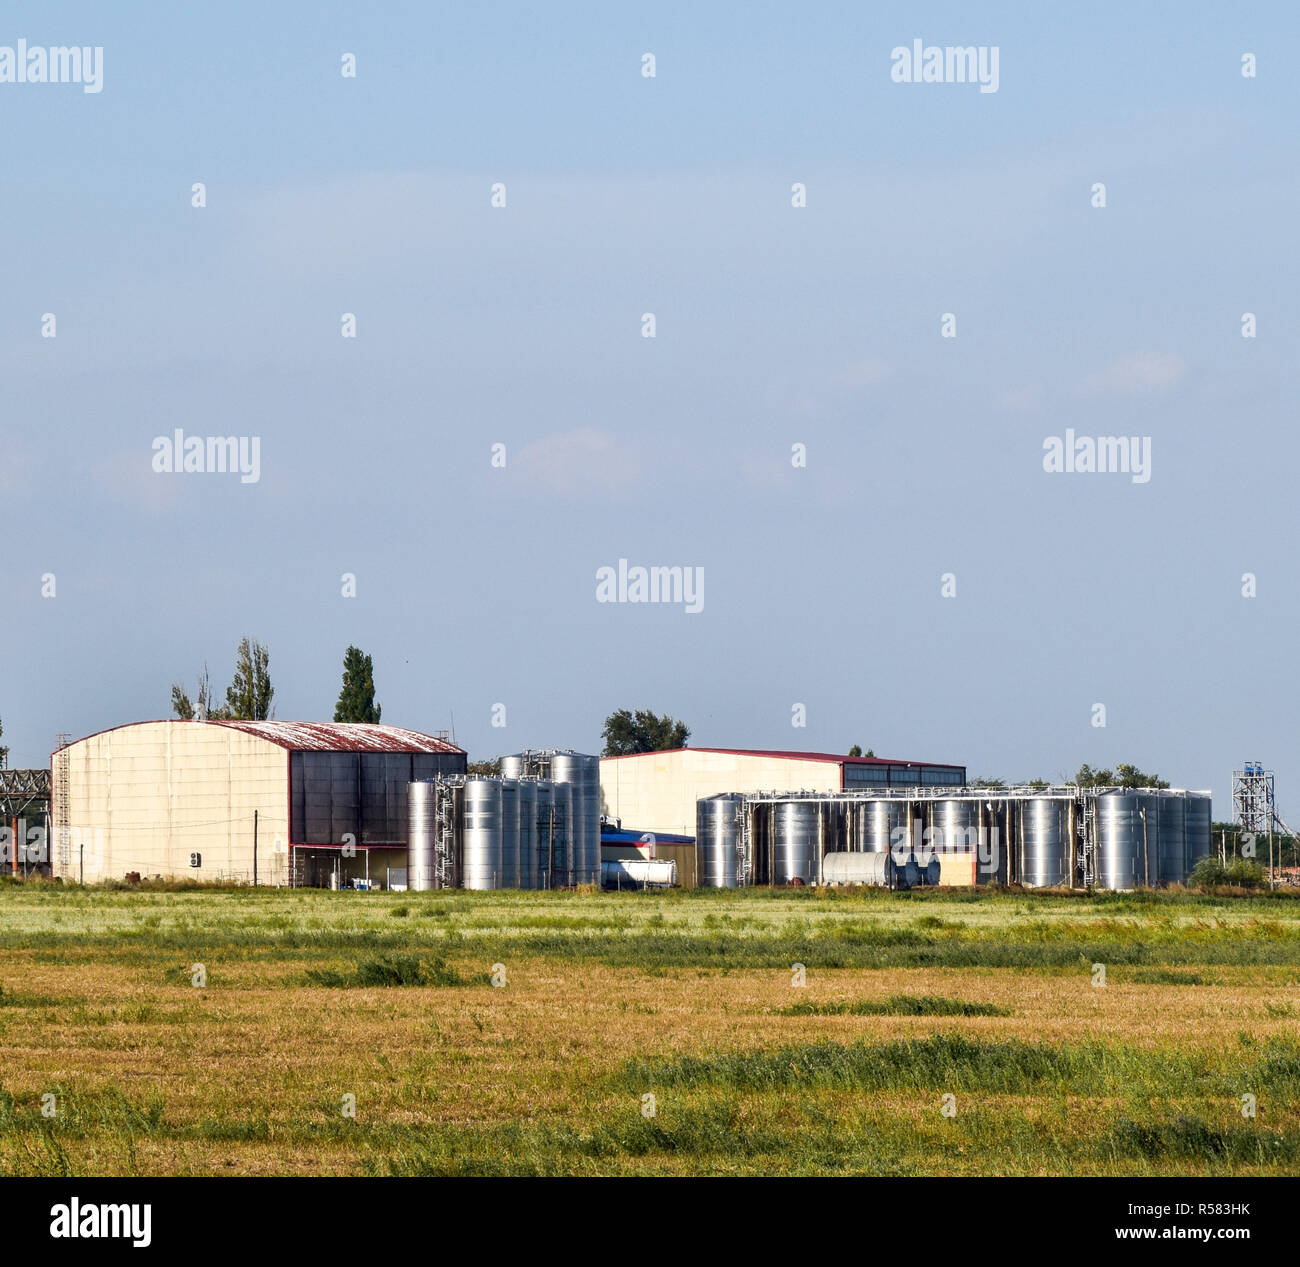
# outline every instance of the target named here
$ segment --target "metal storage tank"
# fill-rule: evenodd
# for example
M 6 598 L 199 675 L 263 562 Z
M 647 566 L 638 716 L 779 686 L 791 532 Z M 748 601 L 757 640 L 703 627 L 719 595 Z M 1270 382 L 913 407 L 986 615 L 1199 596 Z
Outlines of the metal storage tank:
M 824 855 L 822 862 L 823 882 L 828 885 L 866 885 L 882 887 L 895 887 L 895 866 L 893 858 L 887 851 L 858 852 L 834 851 Z
M 891 856 L 894 866 L 895 887 L 902 889 L 909 889 L 915 886 L 920 882 L 921 872 L 916 853 L 912 850 L 892 851 Z
M 500 775 L 503 779 L 518 780 L 526 776 L 525 760 L 522 754 L 514 754 L 501 757 L 500 770 Z
M 554 753 L 551 759 L 551 776 L 553 781 L 567 783 L 572 787 L 571 856 L 572 884 L 595 884 L 600 882 L 600 805 L 599 758 L 569 751 Z
M 1067 798 L 1035 797 L 1020 803 L 1020 831 L 1017 857 L 1019 882 L 1027 887 L 1064 887 L 1070 884 L 1070 843 L 1069 838 L 1070 802 Z
M 798 881 L 808 884 L 818 881 L 820 860 L 818 849 L 820 815 L 818 803 L 809 801 L 778 801 L 775 808 L 774 866 L 773 883 L 779 886 Z
M 552 887 L 571 885 L 574 868 L 572 850 L 572 813 L 573 789 L 571 784 L 552 781 L 553 832 L 550 883 Z
M 672 860 L 657 859 L 653 860 L 624 858 L 602 863 L 602 883 L 604 887 L 615 889 L 628 888 L 666 888 L 677 884 L 677 863 Z
M 734 888 L 738 886 L 738 854 L 740 829 L 737 817 L 745 798 L 733 793 L 698 799 L 696 832 L 697 880 L 700 887 Z
M 536 780 L 534 784 L 537 808 L 536 823 L 536 855 L 534 875 L 536 889 L 546 889 L 552 887 L 552 857 L 555 845 L 554 800 L 555 785 L 548 780 Z
M 501 873 L 496 888 L 520 888 L 520 801 L 519 794 L 520 784 L 518 780 L 501 779 L 502 807 L 502 830 Z
M 493 779 L 470 779 L 464 784 L 462 887 L 473 890 L 487 890 L 502 887 L 502 838 L 503 802 L 501 781 Z
M 1188 877 L 1198 861 L 1210 855 L 1212 848 L 1212 821 L 1211 798 L 1208 794 L 1187 793 L 1185 805 L 1185 870 Z
M 535 889 L 537 885 L 538 799 L 536 782 L 526 779 L 518 781 L 519 853 L 519 888 L 528 890 Z
M 978 830 L 981 824 L 981 804 L 978 800 L 960 799 L 950 799 L 931 802 L 928 806 L 928 825 L 931 830 L 930 842 L 937 850 L 973 850 L 978 840 Z
M 436 888 L 435 854 L 436 800 L 437 786 L 434 782 L 411 782 L 407 790 L 408 836 L 407 886 L 412 891 L 427 891 Z
M 1185 826 L 1186 800 L 1182 795 L 1163 795 L 1160 800 L 1157 840 L 1158 872 L 1159 882 L 1164 885 L 1183 884 L 1186 879 L 1186 830 Z
M 1095 798 L 1096 824 L 1096 853 L 1095 866 L 1097 886 L 1104 889 L 1121 891 L 1133 889 L 1144 883 L 1143 830 L 1140 797 L 1132 794 L 1103 794 Z
M 903 835 L 899 838 L 906 842 L 908 826 L 907 801 L 895 800 L 870 800 L 861 807 L 864 812 L 864 829 L 857 848 L 865 852 L 886 852 L 894 842 L 894 832 L 901 829 Z
M 941 865 L 939 852 L 932 849 L 922 849 L 913 851 L 911 857 L 917 872 L 914 884 L 935 886 L 939 884 L 941 875 Z

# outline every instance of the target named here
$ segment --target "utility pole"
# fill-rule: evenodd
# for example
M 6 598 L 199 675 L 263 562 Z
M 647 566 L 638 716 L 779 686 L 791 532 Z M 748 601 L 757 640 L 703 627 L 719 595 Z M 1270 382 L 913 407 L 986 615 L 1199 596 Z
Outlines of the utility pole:
M 254 809 L 253 832 L 253 885 L 256 887 L 258 880 L 258 810 Z

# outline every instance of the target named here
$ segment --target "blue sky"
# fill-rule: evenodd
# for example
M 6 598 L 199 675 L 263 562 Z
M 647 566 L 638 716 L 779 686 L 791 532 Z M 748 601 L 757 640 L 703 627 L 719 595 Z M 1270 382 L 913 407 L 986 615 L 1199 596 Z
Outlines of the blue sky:
M 1283 807 L 1300 775 L 1293 646 L 1300 605 L 1291 504 L 1300 445 L 1295 432 L 1298 12 L 1281 4 L 1220 5 L 515 5 L 9 6 L 0 43 L 103 45 L 105 89 L 2 83 L 4 282 L 0 295 L 0 518 L 6 537 L 0 711 L 13 765 L 45 764 L 54 738 L 168 713 L 169 684 L 207 665 L 224 686 L 242 633 L 269 643 L 278 717 L 328 718 L 349 641 L 372 653 L 385 721 L 455 733 L 475 757 L 549 744 L 599 751 L 601 719 L 616 707 L 649 707 L 687 720 L 697 745 L 830 749 L 966 763 L 973 774 L 1059 778 L 1079 765 L 1132 760 L 1182 786 L 1211 787 L 1225 817 L 1230 770 L 1249 757 L 1276 767 Z M 174 431 L 261 437 L 262 479 L 153 473 L 150 443 Z M 1151 436 L 1152 480 L 1044 473 L 1042 441 L 1065 433 Z M 705 610 L 595 602 L 595 569 L 618 562 L 705 569 Z M 999 47 L 1000 88 L 891 82 L 890 50 L 914 41 Z M 357 314 L 358 338 L 340 338 L 341 313 Z M 957 338 L 940 338 L 942 313 L 957 314 Z M 342 573 L 356 573 L 358 597 L 340 598 Z M 1258 598 L 1241 598 L 1242 573 L 1257 574 Z M 1245 311 L 1258 315 L 1258 338 L 1239 335 Z M 190 206 L 192 182 L 206 182 L 208 206 Z M 641 313 L 656 313 L 656 339 L 641 338 Z M 957 597 L 940 598 L 942 573 L 956 573 Z

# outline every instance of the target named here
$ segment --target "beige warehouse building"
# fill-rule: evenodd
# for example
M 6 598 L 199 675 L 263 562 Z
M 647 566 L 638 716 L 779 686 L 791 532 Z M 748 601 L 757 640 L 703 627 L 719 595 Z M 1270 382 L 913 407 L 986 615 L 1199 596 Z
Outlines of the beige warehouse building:
M 786 791 L 833 791 L 904 786 L 960 786 L 966 783 L 965 766 L 812 752 L 686 748 L 600 759 L 602 812 L 633 830 L 694 836 L 696 831 L 696 803 L 699 798 L 733 792 Z
M 466 753 L 443 738 L 385 725 L 256 721 L 173 721 L 136 722 L 92 735 L 57 750 L 51 758 L 51 873 L 85 883 L 138 876 L 269 884 L 318 884 L 365 874 L 382 879 L 406 866 L 406 789 L 411 780 L 465 772 Z

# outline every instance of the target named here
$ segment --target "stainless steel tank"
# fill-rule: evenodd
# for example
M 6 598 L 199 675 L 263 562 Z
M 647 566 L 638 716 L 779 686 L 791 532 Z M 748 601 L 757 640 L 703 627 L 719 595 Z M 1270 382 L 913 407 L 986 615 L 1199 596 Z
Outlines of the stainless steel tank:
M 519 856 L 519 888 L 528 890 L 535 889 L 537 885 L 537 875 L 538 803 L 536 782 L 528 779 L 518 780 Z
M 1026 887 L 1067 887 L 1070 882 L 1070 843 L 1069 839 L 1070 799 L 1043 796 L 1021 801 L 1018 806 L 1020 815 L 1017 864 L 1019 882 Z
M 471 779 L 464 784 L 462 866 L 463 888 L 475 890 L 488 890 L 502 887 L 502 848 L 503 802 L 501 781 L 494 779 Z
M 861 815 L 862 831 L 854 847 L 864 852 L 886 852 L 895 842 L 895 831 L 900 833 L 898 844 L 907 841 L 908 826 L 907 803 L 902 800 L 872 800 L 861 803 L 858 807 Z
M 538 780 L 534 782 L 537 808 L 536 825 L 536 840 L 535 885 L 539 890 L 553 887 L 552 861 L 555 845 L 555 827 L 554 796 L 555 785 L 548 780 Z
M 1188 877 L 1198 861 L 1210 855 L 1212 848 L 1212 823 L 1211 796 L 1203 793 L 1188 793 L 1185 802 L 1185 870 Z
M 697 800 L 696 832 L 697 882 L 700 887 L 733 888 L 738 886 L 738 851 L 741 837 L 738 818 L 744 798 L 736 794 L 723 794 Z
M 552 781 L 553 830 L 552 834 L 551 887 L 564 887 L 573 885 L 574 866 L 572 850 L 572 813 L 573 789 L 571 784 Z
M 1112 793 L 1096 796 L 1096 883 L 1099 888 L 1120 891 L 1132 890 L 1145 883 L 1145 869 L 1143 851 L 1144 826 L 1141 814 L 1141 799 L 1135 794 Z
M 820 816 L 817 801 L 777 801 L 775 816 L 774 865 L 773 883 L 779 886 L 794 883 L 812 884 L 818 880 L 820 858 L 818 850 Z
M 1182 884 L 1186 881 L 1186 836 L 1185 823 L 1186 801 L 1182 795 L 1166 795 L 1160 797 L 1157 837 L 1158 880 L 1161 885 Z
M 979 840 L 979 830 L 982 824 L 981 802 L 974 799 L 948 799 L 930 802 L 927 806 L 930 832 L 929 844 L 938 851 L 967 851 L 974 852 Z
M 600 880 L 600 807 L 599 758 L 585 754 L 566 751 L 554 753 L 551 758 L 551 777 L 553 781 L 568 783 L 572 788 L 571 853 L 571 884 L 598 884 Z
M 888 852 L 833 851 L 824 855 L 822 862 L 823 882 L 828 885 L 865 885 L 881 887 L 895 887 L 895 861 Z
M 501 779 L 502 816 L 501 873 L 496 888 L 520 888 L 520 815 L 519 780 Z
M 436 806 L 437 785 L 432 782 L 418 781 L 409 783 L 407 789 L 408 830 L 407 885 L 411 891 L 427 891 L 436 888 L 435 853 Z
M 526 776 L 528 772 L 525 766 L 525 760 L 523 754 L 513 754 L 501 757 L 500 774 L 503 779 L 518 780 Z

